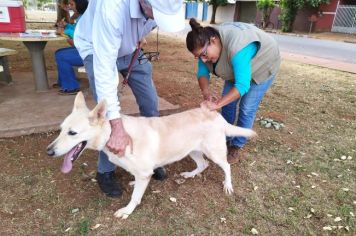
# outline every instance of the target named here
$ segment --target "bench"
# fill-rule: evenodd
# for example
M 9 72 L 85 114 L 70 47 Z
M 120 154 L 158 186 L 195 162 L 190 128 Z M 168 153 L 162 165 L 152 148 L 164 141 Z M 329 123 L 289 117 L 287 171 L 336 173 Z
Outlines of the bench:
M 85 67 L 83 65 L 82 67 L 78 67 L 77 71 L 78 69 L 78 73 L 86 73 Z
M 15 50 L 4 48 L 0 48 L 0 81 L 4 81 L 8 84 L 10 84 L 12 82 L 12 78 L 11 76 L 8 62 L 7 57 L 8 56 L 17 54 L 17 51 Z

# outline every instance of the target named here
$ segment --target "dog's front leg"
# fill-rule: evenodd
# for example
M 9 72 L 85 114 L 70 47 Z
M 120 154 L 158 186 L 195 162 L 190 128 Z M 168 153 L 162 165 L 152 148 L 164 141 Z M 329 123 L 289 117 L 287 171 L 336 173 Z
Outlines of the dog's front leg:
M 131 199 L 131 200 L 127 206 L 116 211 L 114 215 L 119 218 L 125 219 L 133 212 L 137 205 L 139 205 L 141 202 L 142 197 L 147 187 L 150 180 L 151 176 L 147 177 L 139 176 L 135 176 L 135 181 L 133 193 Z

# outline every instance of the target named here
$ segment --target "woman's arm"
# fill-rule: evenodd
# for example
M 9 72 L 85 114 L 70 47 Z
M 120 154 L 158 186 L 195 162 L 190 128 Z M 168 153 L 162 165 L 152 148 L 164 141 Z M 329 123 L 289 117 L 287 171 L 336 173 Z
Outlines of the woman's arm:
M 205 103 L 211 110 L 221 109 L 220 108 L 238 99 L 242 96 L 247 93 L 250 87 L 252 72 L 251 67 L 252 67 L 251 63 L 253 58 L 256 54 L 258 49 L 258 42 L 253 42 L 248 45 L 234 55 L 231 61 L 233 71 L 234 75 L 234 87 L 224 96 L 218 100 L 214 103 Z
M 198 68 L 197 75 L 199 86 L 201 90 L 204 100 L 211 101 L 213 101 L 213 96 L 212 96 L 209 88 L 210 74 L 208 67 L 205 65 L 201 59 L 199 59 L 198 64 Z

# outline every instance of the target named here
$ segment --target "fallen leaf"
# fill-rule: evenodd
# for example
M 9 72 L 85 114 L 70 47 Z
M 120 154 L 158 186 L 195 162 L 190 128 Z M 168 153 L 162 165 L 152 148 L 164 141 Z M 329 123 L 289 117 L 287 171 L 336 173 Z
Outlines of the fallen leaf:
M 344 155 L 339 158 L 342 160 L 346 160 L 348 158 Z
M 350 156 L 347 157 L 348 160 L 352 160 L 352 157 Z
M 311 188 L 313 189 L 317 186 L 314 185 L 312 185 Z
M 314 172 L 311 172 L 311 174 L 317 177 L 320 175 Z
M 73 209 L 71 211 L 72 214 L 79 212 L 79 209 L 77 208 Z
M 354 213 L 352 212 L 350 212 L 350 214 L 353 218 L 354 217 Z
M 323 227 L 323 230 L 326 230 L 331 231 L 332 229 L 332 227 L 330 226 L 327 226 Z
M 332 217 L 334 215 L 328 214 L 327 215 L 328 217 Z
M 220 219 L 221 223 L 226 223 L 226 218 L 222 217 Z
M 176 203 L 177 201 L 177 199 L 173 197 L 170 197 L 170 201 Z
M 260 233 L 254 228 L 252 228 L 251 231 L 252 234 L 257 235 Z
M 303 218 L 308 219 L 312 217 L 312 216 L 313 215 L 309 214 L 305 217 Z
M 184 183 L 186 180 L 186 179 L 181 178 L 180 179 L 176 179 L 174 180 L 178 185 L 179 183 L 179 185 Z
M 349 226 L 345 226 L 345 230 L 349 231 Z
M 94 230 L 100 227 L 101 225 L 102 224 L 97 224 L 90 229 L 93 230 Z
M 338 222 L 342 220 L 340 217 L 336 217 L 334 220 L 334 222 Z
M 152 193 L 160 193 L 162 191 L 158 190 L 153 190 Z
M 296 210 L 292 207 L 289 207 L 288 210 L 291 212 Z
M 310 212 L 313 213 L 315 213 L 315 209 L 314 208 L 310 208 Z
M 347 188 L 342 188 L 343 191 L 348 192 L 350 190 Z
M 258 188 L 258 186 L 254 186 L 254 187 L 255 192 Z
M 67 232 L 72 229 L 71 228 L 71 227 L 68 228 L 64 231 Z

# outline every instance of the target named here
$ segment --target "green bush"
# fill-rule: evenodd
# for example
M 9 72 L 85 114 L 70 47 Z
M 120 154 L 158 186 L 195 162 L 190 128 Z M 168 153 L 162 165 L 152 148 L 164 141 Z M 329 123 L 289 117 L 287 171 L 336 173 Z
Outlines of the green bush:
M 272 11 L 275 6 L 274 1 L 272 0 L 258 0 L 256 3 L 257 9 L 261 11 L 262 13 L 262 27 L 265 28 L 267 24 L 270 20 L 270 16 Z

